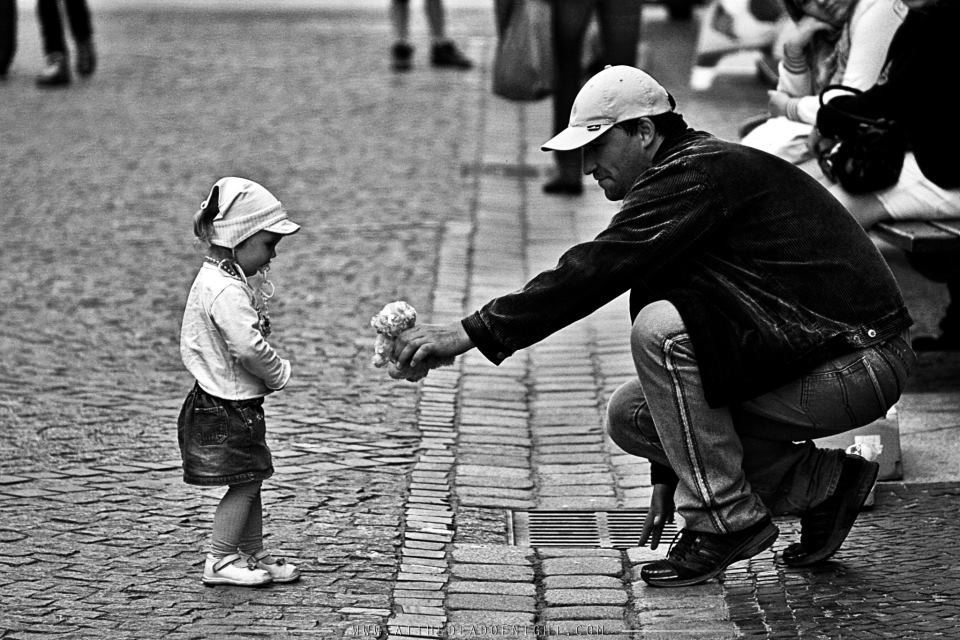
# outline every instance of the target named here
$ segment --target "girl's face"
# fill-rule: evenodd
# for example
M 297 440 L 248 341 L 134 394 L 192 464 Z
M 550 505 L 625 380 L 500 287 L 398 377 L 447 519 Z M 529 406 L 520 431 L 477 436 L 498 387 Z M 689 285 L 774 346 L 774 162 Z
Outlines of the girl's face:
M 276 246 L 283 236 L 279 234 L 263 230 L 258 232 L 240 244 L 235 250 L 236 261 L 247 275 L 252 275 L 267 265 L 276 255 Z
M 798 4 L 803 13 L 817 19 L 830 24 L 839 25 L 844 22 L 852 5 L 851 0 L 801 0 Z

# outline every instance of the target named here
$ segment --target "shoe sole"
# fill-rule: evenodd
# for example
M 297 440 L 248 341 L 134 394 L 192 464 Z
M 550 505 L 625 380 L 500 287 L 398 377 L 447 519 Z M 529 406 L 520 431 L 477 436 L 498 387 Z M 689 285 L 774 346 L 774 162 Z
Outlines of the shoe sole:
M 853 526 L 877 479 L 879 471 L 879 463 L 867 461 L 858 479 L 856 490 L 848 504 L 848 507 L 840 517 L 840 526 L 834 529 L 826 545 L 816 552 L 802 556 L 797 560 L 791 561 L 781 555 L 780 560 L 782 564 L 792 567 L 805 567 L 820 563 L 830 558 L 839 550 Z
M 223 586 L 251 587 L 255 588 L 267 586 L 274 582 L 273 580 L 269 580 L 259 583 L 244 583 L 222 578 L 208 578 L 204 577 L 202 580 L 203 584 L 208 587 Z
M 681 587 L 697 585 L 710 580 L 714 578 L 724 571 L 731 565 L 739 561 L 748 559 L 758 554 L 773 545 L 779 535 L 779 529 L 771 523 L 754 537 L 745 541 L 737 548 L 732 551 L 730 561 L 705 574 L 684 579 L 672 580 L 664 582 L 649 581 L 641 572 L 641 576 L 648 585 L 655 587 Z

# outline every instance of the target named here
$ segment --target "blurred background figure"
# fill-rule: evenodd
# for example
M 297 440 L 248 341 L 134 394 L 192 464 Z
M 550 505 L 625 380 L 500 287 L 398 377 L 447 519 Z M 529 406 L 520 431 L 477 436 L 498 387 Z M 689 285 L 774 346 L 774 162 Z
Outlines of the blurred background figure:
M 876 83 L 883 66 L 889 44 L 907 12 L 899 0 L 784 0 L 784 6 L 791 20 L 786 22 L 780 37 L 782 56 L 779 65 L 777 88 L 769 92 L 769 119 L 749 130 L 745 128 L 741 131 L 743 144 L 766 151 L 799 164 L 813 156 L 806 141 L 813 129 L 819 107 L 819 93 L 827 85 L 837 83 L 864 90 Z
M 758 79 L 771 88 L 776 88 L 779 56 L 774 47 L 779 32 L 786 18 L 781 0 L 710 0 L 701 18 L 690 82 L 691 89 L 703 92 L 711 87 L 721 62 L 726 57 L 746 51 L 755 51 L 761 54 L 755 61 Z
M 16 0 L 0 0 L 0 81 L 5 80 L 16 51 L 16 33 L 17 11 Z
M 852 194 L 825 177 L 817 161 L 812 160 L 801 166 L 820 180 L 867 230 L 885 220 L 920 219 L 931 220 L 960 218 L 960 177 L 955 158 L 960 142 L 960 132 L 950 124 L 955 116 L 951 76 L 960 46 L 954 38 L 960 31 L 960 4 L 953 0 L 902 0 L 911 10 L 891 41 L 881 81 L 858 96 L 843 95 L 830 100 L 846 112 L 871 118 L 885 118 L 900 123 L 908 144 L 899 180 L 891 187 L 870 193 Z M 912 344 L 917 351 L 960 350 L 960 268 L 950 256 L 943 265 L 938 265 L 939 276 L 946 282 L 951 299 L 946 314 L 940 321 L 940 336 L 918 336 Z M 842 127 L 831 119 L 831 110 L 821 110 L 816 124 L 826 133 Z M 811 141 L 812 146 L 830 148 L 835 141 L 820 138 L 819 129 Z
M 462 69 L 471 69 L 473 64 L 445 34 L 445 16 L 442 0 L 423 0 L 431 41 L 431 65 L 435 67 Z M 393 71 L 409 71 L 412 67 L 414 48 L 409 42 L 410 0 L 391 0 L 390 15 L 395 37 L 395 42 L 391 51 Z
M 60 0 L 37 0 L 37 12 L 45 57 L 45 66 L 36 79 L 37 85 L 41 87 L 55 87 L 70 84 L 69 58 L 61 13 Z M 90 76 L 96 69 L 96 57 L 93 40 L 92 22 L 86 0 L 62 0 L 63 6 L 76 49 L 76 70 L 79 76 L 84 77 Z
M 553 95 L 553 115 L 554 133 L 558 133 L 567 127 L 573 102 L 585 79 L 586 71 L 583 64 L 585 36 L 592 19 L 596 18 L 599 36 L 600 59 L 590 70 L 600 70 L 606 65 L 623 65 L 636 66 L 640 30 L 641 0 L 553 0 L 553 36 L 555 68 L 555 89 Z M 543 187 L 543 192 L 551 194 L 579 195 L 583 192 L 580 151 L 554 152 L 557 173 Z

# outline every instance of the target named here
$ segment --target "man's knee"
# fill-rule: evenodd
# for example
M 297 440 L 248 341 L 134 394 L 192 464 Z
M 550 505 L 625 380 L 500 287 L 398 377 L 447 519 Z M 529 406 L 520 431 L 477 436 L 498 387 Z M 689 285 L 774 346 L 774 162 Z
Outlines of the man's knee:
M 606 427 L 611 440 L 625 452 L 644 457 L 649 457 L 652 448 L 649 441 L 656 438 L 655 433 L 644 433 L 645 424 L 642 418 L 645 413 L 646 401 L 644 397 L 638 379 L 633 379 L 624 384 L 615 391 L 608 402 L 606 416 Z
M 658 300 L 643 307 L 637 315 L 632 327 L 631 338 L 631 345 L 634 356 L 653 351 L 659 351 L 667 340 L 685 332 L 686 328 L 676 308 L 671 302 L 664 300 Z

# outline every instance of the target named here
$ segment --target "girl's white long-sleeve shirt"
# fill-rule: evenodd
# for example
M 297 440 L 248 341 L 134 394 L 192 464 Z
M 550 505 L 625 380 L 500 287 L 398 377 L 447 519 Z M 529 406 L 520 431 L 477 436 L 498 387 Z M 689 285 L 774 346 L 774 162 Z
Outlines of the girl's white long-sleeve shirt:
M 286 386 L 291 374 L 290 361 L 281 358 L 267 341 L 260 330 L 260 318 L 253 289 L 247 284 L 226 274 L 214 265 L 205 263 L 197 275 L 191 288 L 185 308 L 181 329 L 180 353 L 183 363 L 204 390 L 214 396 L 228 400 L 240 400 L 261 397 Z

